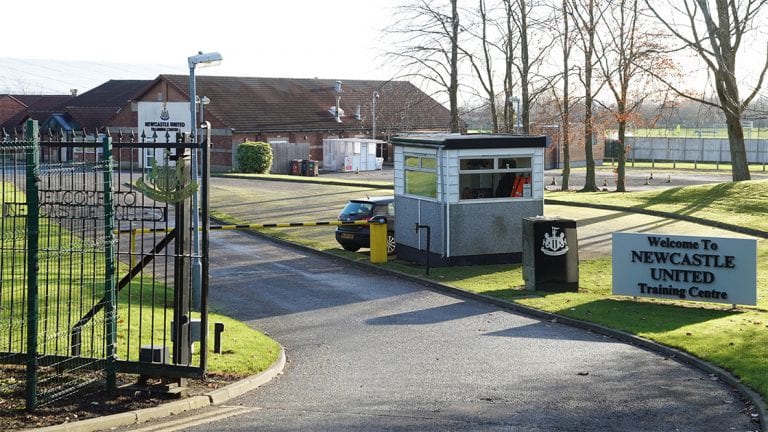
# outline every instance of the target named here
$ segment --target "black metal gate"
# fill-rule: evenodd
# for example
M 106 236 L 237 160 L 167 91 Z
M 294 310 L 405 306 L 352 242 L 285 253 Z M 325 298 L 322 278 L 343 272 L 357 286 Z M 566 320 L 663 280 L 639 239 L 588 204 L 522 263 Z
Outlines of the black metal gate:
M 27 408 L 32 409 L 94 383 L 103 382 L 110 390 L 115 388 L 115 373 L 120 372 L 176 379 L 201 376 L 205 372 L 207 352 L 208 226 L 208 145 L 198 146 L 185 136 L 141 137 L 119 135 L 115 141 L 109 134 L 82 134 L 68 141 L 49 134 L 41 139 L 35 121 L 28 121 L 24 138 L 4 136 L 0 146 L 3 214 L 0 220 L 0 363 L 26 365 Z M 202 175 L 197 174 L 197 150 L 202 163 Z

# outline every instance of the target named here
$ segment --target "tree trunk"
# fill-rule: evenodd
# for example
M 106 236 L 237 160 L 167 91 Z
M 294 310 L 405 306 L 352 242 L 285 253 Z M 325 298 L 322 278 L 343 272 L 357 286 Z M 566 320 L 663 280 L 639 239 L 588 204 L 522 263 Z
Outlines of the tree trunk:
M 592 97 L 588 97 L 587 105 L 586 109 L 587 113 L 585 117 L 584 132 L 584 143 L 586 168 L 585 183 L 581 191 L 586 192 L 592 192 L 599 191 L 596 184 L 595 163 L 593 152 L 593 140 L 592 110 L 590 106 L 592 102 Z M 588 86 L 589 88 L 588 92 L 591 92 L 591 86 Z
M 521 117 L 522 132 L 518 131 L 524 135 L 528 135 L 530 131 L 530 118 L 529 114 L 530 102 L 529 85 L 530 63 L 528 47 L 528 37 L 527 0 L 519 0 L 520 14 L 520 35 L 521 57 L 521 105 L 520 113 L 515 114 Z
M 586 166 L 585 184 L 581 191 L 586 192 L 593 192 L 598 191 L 596 183 L 595 166 L 595 162 L 593 154 L 593 117 L 592 108 L 594 96 L 592 92 L 592 81 L 595 27 L 594 5 L 593 0 L 589 0 L 588 4 L 589 26 L 586 33 L 588 39 L 585 44 L 584 74 L 585 90 L 585 110 L 584 133 L 584 143 Z
M 457 0 L 451 0 L 452 14 L 451 54 L 449 94 L 450 114 L 450 131 L 453 133 L 460 133 L 460 122 L 458 108 L 458 45 L 459 23 L 459 19 L 457 7 Z
M 486 91 L 487 91 L 489 105 L 491 113 L 492 125 L 492 133 L 499 133 L 499 125 L 498 112 L 496 104 L 496 97 L 494 85 L 494 77 L 492 65 L 492 57 L 488 50 L 487 25 L 488 22 L 486 8 L 484 0 L 480 0 L 479 6 L 482 22 L 482 36 L 481 41 L 483 50 L 487 83 Z
M 570 57 L 569 26 L 567 4 L 567 0 L 562 0 L 562 10 L 564 23 L 563 40 L 563 92 L 562 123 L 561 128 L 563 152 L 563 165 L 561 190 L 566 191 L 569 189 L 570 170 L 570 114 L 569 88 L 569 61 Z
M 622 118 L 618 123 L 618 134 L 619 148 L 617 149 L 618 153 L 618 163 L 616 179 L 616 192 L 626 192 L 625 179 L 626 155 L 625 137 L 626 133 L 626 120 Z
M 569 189 L 570 168 L 570 143 L 569 136 L 570 132 L 569 123 L 569 114 L 567 104 L 563 116 L 563 124 L 561 128 L 562 137 L 563 159 L 562 181 L 561 190 L 566 191 Z
M 512 22 L 513 12 L 511 0 L 503 0 L 506 7 L 506 36 L 505 59 L 505 64 L 504 87 L 505 89 L 503 107 L 504 107 L 504 120 L 505 132 L 512 133 L 514 128 L 513 111 L 510 102 L 514 89 L 513 80 L 514 54 L 513 21 Z
M 751 179 L 747 158 L 743 130 L 739 115 L 730 114 L 726 110 L 726 121 L 728 133 L 731 160 L 732 176 L 732 181 L 742 181 Z

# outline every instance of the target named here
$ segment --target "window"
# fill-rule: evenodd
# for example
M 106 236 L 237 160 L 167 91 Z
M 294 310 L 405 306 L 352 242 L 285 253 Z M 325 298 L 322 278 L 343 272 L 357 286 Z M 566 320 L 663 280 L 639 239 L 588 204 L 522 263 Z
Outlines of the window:
M 460 200 L 499 198 L 531 197 L 531 177 L 532 173 L 531 166 L 532 158 L 528 156 L 520 157 L 488 157 L 460 158 L 459 182 Z
M 404 169 L 405 179 L 405 193 L 408 194 L 422 196 L 432 198 L 436 198 L 437 194 L 437 161 L 434 156 L 406 154 L 405 157 Z

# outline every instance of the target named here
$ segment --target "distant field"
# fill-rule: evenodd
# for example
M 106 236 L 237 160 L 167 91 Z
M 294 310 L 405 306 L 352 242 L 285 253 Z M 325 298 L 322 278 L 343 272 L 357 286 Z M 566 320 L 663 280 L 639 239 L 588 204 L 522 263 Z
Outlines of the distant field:
M 636 129 L 628 131 L 628 135 L 639 137 L 702 138 L 727 138 L 727 129 L 724 127 L 710 127 L 688 128 L 682 127 L 668 128 Z M 745 138 L 762 139 L 768 139 L 768 128 L 744 128 L 744 134 Z M 615 130 L 606 131 L 606 136 L 615 136 L 616 132 Z

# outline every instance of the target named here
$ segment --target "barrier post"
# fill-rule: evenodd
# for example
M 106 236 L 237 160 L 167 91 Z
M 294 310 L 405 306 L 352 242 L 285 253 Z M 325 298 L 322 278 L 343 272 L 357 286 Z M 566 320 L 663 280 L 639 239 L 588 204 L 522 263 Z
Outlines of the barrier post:
M 130 232 L 129 246 L 130 250 L 130 269 L 134 268 L 136 264 L 137 240 L 137 229 L 131 229 Z
M 385 216 L 376 216 L 370 220 L 370 257 L 371 263 L 379 264 L 380 263 L 387 263 L 387 222 Z

